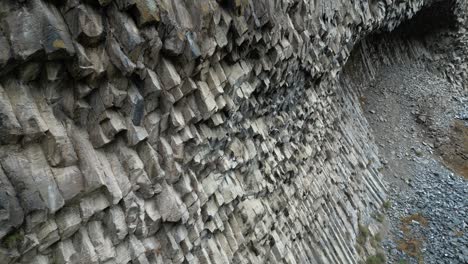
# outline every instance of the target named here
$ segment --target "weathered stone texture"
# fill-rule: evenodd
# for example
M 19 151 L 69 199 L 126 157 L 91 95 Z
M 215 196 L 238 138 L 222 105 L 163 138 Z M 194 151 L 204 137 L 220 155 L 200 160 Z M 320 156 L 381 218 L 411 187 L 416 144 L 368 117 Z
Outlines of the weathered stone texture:
M 346 61 L 354 44 L 375 29 L 390 30 L 433 1 L 415 0 L 402 1 L 384 0 L 275 1 L 153 0 L 78 0 L 60 1 L 34 0 L 22 1 L 2 0 L 0 4 L 0 221 L 0 263 L 304 263 L 357 263 L 360 258 L 354 247 L 359 221 L 384 202 L 384 188 L 378 170 L 379 160 L 362 113 L 355 107 L 357 96 L 340 91 L 336 76 Z

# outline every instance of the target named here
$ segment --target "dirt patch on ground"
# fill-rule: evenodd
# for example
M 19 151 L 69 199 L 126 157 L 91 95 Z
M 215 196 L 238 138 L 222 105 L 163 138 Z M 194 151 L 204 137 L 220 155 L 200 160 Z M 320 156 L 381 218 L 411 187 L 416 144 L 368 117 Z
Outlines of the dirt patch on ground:
M 382 173 L 389 186 L 388 200 L 391 205 L 385 211 L 387 230 L 382 243 L 387 255 L 387 263 L 409 263 L 413 264 L 424 263 L 434 264 L 447 263 L 468 263 L 468 236 L 466 220 L 468 216 L 466 197 L 468 191 L 467 170 L 467 148 L 468 141 L 466 96 L 458 91 L 445 79 L 434 74 L 424 66 L 406 65 L 392 65 L 381 70 L 360 101 L 379 147 L 380 159 L 383 165 Z
M 423 263 L 423 255 L 422 251 L 423 245 L 426 239 L 425 235 L 416 228 L 414 228 L 414 223 L 420 227 L 425 228 L 428 226 L 428 221 L 421 213 L 416 213 L 401 219 L 401 226 L 400 228 L 404 235 L 403 239 L 397 242 L 397 248 L 412 257 L 417 259 L 419 263 Z
M 438 151 L 444 162 L 444 164 L 453 170 L 457 173 L 461 175 L 466 179 L 468 179 L 468 124 L 462 120 L 455 120 L 450 128 L 449 135 L 449 144 L 444 144 L 440 147 Z

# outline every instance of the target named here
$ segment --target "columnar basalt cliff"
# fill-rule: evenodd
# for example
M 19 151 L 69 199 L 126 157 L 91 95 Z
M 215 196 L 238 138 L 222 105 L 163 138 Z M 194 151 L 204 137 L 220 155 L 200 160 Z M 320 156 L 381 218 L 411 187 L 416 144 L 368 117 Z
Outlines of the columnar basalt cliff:
M 363 258 L 355 248 L 360 223 L 368 221 L 371 212 L 379 208 L 385 200 L 385 187 L 379 174 L 380 160 L 356 93 L 341 86 L 338 77 L 355 44 L 374 30 L 390 31 L 425 7 L 441 1 L 398 0 L 89 0 L 47 1 L 43 0 L 1 0 L 0 7 L 0 211 L 0 263 L 356 263 Z M 454 7 L 465 2 L 448 1 Z

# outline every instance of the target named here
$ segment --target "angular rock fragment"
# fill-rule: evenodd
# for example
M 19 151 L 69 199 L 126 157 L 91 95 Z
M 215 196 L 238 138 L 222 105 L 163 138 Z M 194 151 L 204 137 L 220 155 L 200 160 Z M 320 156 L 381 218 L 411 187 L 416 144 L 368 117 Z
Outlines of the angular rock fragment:
M 40 227 L 37 233 L 37 237 L 39 241 L 40 244 L 38 250 L 41 252 L 48 248 L 51 245 L 59 240 L 60 240 L 60 238 L 57 225 L 55 221 L 52 219 L 50 219 Z
M 52 166 L 70 166 L 77 163 L 77 157 L 70 139 L 69 139 L 65 128 L 62 123 L 60 123 L 54 115 L 51 108 L 47 103 L 43 95 L 42 95 L 35 86 L 32 94 L 34 98 L 42 117 L 47 125 L 48 129 L 46 133 L 46 139 L 42 142 L 43 149 L 46 154 L 47 159 Z
M 106 186 L 108 194 L 112 203 L 113 204 L 117 204 L 122 198 L 123 197 L 122 192 L 114 174 L 111 165 L 104 152 L 100 150 L 99 149 L 96 153 L 98 157 L 98 161 L 101 165 L 102 171 L 104 175 L 105 186 Z
M 117 154 L 113 151 L 112 147 L 106 150 L 106 157 L 110 165 L 114 175 L 114 177 L 118 185 L 123 197 L 124 197 L 132 190 L 132 186 L 130 182 L 127 174 L 122 164 L 118 158 Z
M 65 23 L 62 16 L 55 6 L 51 5 L 52 4 L 42 2 L 42 0 L 32 0 L 33 12 L 37 14 L 36 17 L 40 17 L 42 19 L 41 28 L 43 36 L 41 41 L 48 58 L 54 59 L 75 54 L 75 50 L 68 29 L 68 27 Z
M 121 12 L 113 5 L 108 10 L 108 15 L 110 23 L 113 25 L 114 30 L 113 34 L 120 44 L 128 57 L 134 62 L 135 62 L 139 59 L 143 52 L 144 40 L 141 36 L 138 29 L 133 20 L 127 13 Z
M 145 25 L 149 23 L 156 22 L 160 21 L 160 11 L 157 5 L 157 2 L 153 0 L 134 0 L 134 1 L 136 5 L 137 16 L 136 14 L 137 21 L 139 26 Z
M 55 220 L 58 227 L 59 233 L 63 241 L 71 236 L 80 228 L 81 221 L 80 212 L 78 207 L 65 207 L 57 213 Z
M 154 190 L 151 182 L 144 168 L 144 164 L 143 163 L 135 151 L 127 147 L 123 142 L 119 142 L 117 151 L 119 159 L 129 176 L 130 181 L 132 185 L 140 189 L 139 192 L 143 193 L 143 196 L 148 198 L 154 196 Z
M 16 228 L 22 224 L 24 216 L 23 210 L 16 196 L 16 191 L 3 171 L 0 167 L 0 239 L 1 239 L 14 228 Z
M 133 125 L 138 126 L 140 126 L 142 123 L 144 115 L 144 99 L 138 90 L 135 85 L 130 85 L 127 97 L 124 103 L 123 110 L 130 119 Z
M 63 240 L 57 243 L 54 256 L 56 260 L 58 263 L 69 264 L 79 263 L 80 259 L 80 254 L 79 256 L 74 247 L 73 242 L 69 239 L 67 240 Z
M 149 69 L 147 69 L 144 86 L 143 91 L 143 96 L 147 96 L 151 94 L 154 94 L 158 97 L 158 98 L 162 90 L 161 84 L 158 77 L 155 72 Z
M 112 245 L 110 238 L 104 233 L 104 229 L 102 223 L 99 221 L 90 221 L 87 226 L 90 239 L 95 249 L 97 256 L 98 254 L 99 261 L 103 262 L 115 257 L 116 254 Z
M 122 208 L 126 217 L 126 224 L 128 228 L 128 234 L 135 234 L 139 226 L 141 227 L 142 222 L 141 221 L 142 213 L 142 209 L 144 205 L 144 200 L 138 196 L 136 192 L 131 192 L 123 199 Z
M 188 9 L 187 3 L 181 0 L 176 0 L 174 1 L 173 2 L 173 7 L 175 15 L 176 18 L 179 26 L 184 29 L 193 30 L 194 26 L 191 15 L 188 10 L 187 7 Z
M 188 94 L 197 89 L 197 85 L 196 84 L 191 78 L 186 78 L 188 79 L 185 79 L 181 87 L 182 93 L 183 91 L 184 96 Z
M 149 26 L 142 29 L 142 34 L 147 44 L 145 46 L 145 53 L 143 56 L 143 61 L 146 67 L 154 70 L 159 62 L 160 57 L 160 53 L 162 46 L 162 42 L 159 36 L 159 34 L 155 27 L 151 26 Z
M 86 192 L 90 192 L 104 185 L 105 183 L 104 177 L 100 163 L 95 162 L 99 160 L 95 151 L 89 140 L 82 131 L 75 127 L 68 128 L 76 152 L 79 159 L 79 167 L 84 177 L 84 184 Z
M 50 263 L 49 257 L 45 255 L 36 255 L 31 261 L 31 263 L 43 264 L 47 264 Z
M 75 249 L 78 253 L 79 254 L 81 263 L 97 264 L 99 259 L 94 247 L 91 241 L 86 227 L 81 227 L 78 232 L 74 235 L 73 240 L 73 244 Z
M 128 129 L 125 123 L 125 119 L 122 117 L 120 113 L 114 111 L 108 110 L 103 114 L 105 115 L 105 119 L 100 125 L 106 137 L 112 140 L 119 133 Z
M 111 139 L 106 136 L 101 126 L 96 123 L 91 123 L 88 132 L 90 136 L 90 139 L 92 143 L 95 148 L 100 148 L 109 143 L 110 141 L 111 143 Z
M 0 73 L 7 70 L 6 66 L 12 59 L 13 55 L 11 54 L 11 50 L 10 45 L 7 39 L 1 31 L 0 33 L 0 70 L 1 68 Z
M 195 59 L 201 56 L 201 53 L 199 45 L 197 43 L 194 38 L 192 33 L 191 32 L 187 32 L 185 35 L 187 40 L 187 45 L 190 51 L 191 58 L 194 59 Z
M 174 66 L 169 60 L 162 58 L 161 62 L 158 66 L 158 76 L 159 76 L 164 89 L 169 90 L 173 88 L 181 83 L 181 79 Z
M 239 63 L 230 66 L 226 65 L 224 65 L 223 69 L 226 75 L 228 81 L 230 85 L 234 87 L 239 85 L 243 82 L 246 75 L 245 71 L 244 70 Z
M 61 263 L 68 264 L 78 263 L 79 259 L 78 252 L 77 253 L 74 246 L 73 245 L 73 241 L 70 239 L 66 239 L 68 240 L 63 240 L 57 243 L 57 245 L 55 248 L 55 252 L 54 256 L 56 260 L 57 261 Z
M 87 77 L 97 78 L 103 75 L 109 67 L 108 65 L 113 57 L 117 66 L 121 62 L 117 58 L 110 56 L 115 54 L 110 52 L 104 45 L 96 47 L 88 47 L 86 48 L 77 42 L 74 43 L 76 54 L 75 58 L 72 64 L 68 64 L 69 71 L 77 80 Z M 80 98 L 86 96 L 89 92 L 87 93 L 80 93 Z M 118 50 L 110 50 L 114 52 L 118 52 Z
M 43 52 L 50 58 L 56 58 L 73 55 L 75 52 L 70 36 L 68 32 L 68 28 L 56 7 L 41 0 L 28 1 L 26 5 L 15 11 L 10 13 L 6 18 L 7 29 L 12 47 L 13 52 L 15 57 L 20 60 L 26 60 Z
M 64 205 L 64 200 L 54 180 L 53 175 L 41 149 L 36 143 L 27 147 L 23 153 L 9 156 L 2 161 L 2 167 L 16 190 L 22 190 L 18 193 L 22 206 L 26 212 L 30 212 L 34 210 L 42 210 L 47 209 L 50 213 L 54 213 Z
M 7 94 L 0 84 L 0 116 L 1 120 L 0 131 L 0 143 L 6 144 L 7 143 L 13 143 L 17 141 L 22 133 L 22 129 L 14 113 L 14 111 Z
M 144 254 L 145 253 L 145 249 L 143 245 L 140 240 L 137 239 L 135 235 L 130 235 L 128 241 L 128 245 L 130 253 L 131 259 L 137 263 L 148 263 Z
M 105 209 L 110 206 L 110 204 L 108 200 L 104 194 L 100 193 L 94 193 L 80 200 L 80 210 L 83 221 L 86 221 L 92 216 L 96 213 L 103 211 Z
M 199 109 L 202 115 L 202 118 L 205 119 L 209 118 L 217 109 L 217 105 L 214 96 L 211 91 L 207 84 L 204 82 L 199 82 L 198 85 L 197 96 L 197 100 L 199 107 L 200 105 Z
M 107 40 L 106 50 L 109 55 L 110 60 L 123 74 L 127 76 L 131 74 L 135 71 L 136 66 L 127 56 L 121 49 L 118 43 L 113 37 L 108 37 Z
M 161 167 L 160 164 L 161 157 L 160 156 L 153 148 L 148 142 L 145 142 L 138 146 L 137 150 L 139 155 L 142 159 L 143 163 L 145 167 L 145 170 L 150 178 L 155 180 L 158 181 L 164 178 L 164 172 Z
M 4 88 L 6 93 L 7 94 L 16 117 L 22 128 L 22 131 L 28 140 L 33 140 L 44 135 L 48 128 L 41 115 L 40 114 L 31 94 L 29 86 L 21 83 L 15 80 L 9 80 L 4 84 Z
M 74 120 L 78 126 L 83 127 L 87 126 L 88 124 L 88 120 L 90 115 L 91 107 L 86 101 L 82 100 L 79 100 L 75 102 L 74 107 Z
M 25 220 L 26 228 L 25 228 L 27 232 L 31 232 L 33 229 L 46 222 L 48 217 L 47 216 L 47 211 L 45 210 L 37 210 L 26 215 Z M 34 236 L 36 240 L 38 239 L 36 238 L 38 237 Z
M 116 248 L 116 263 L 121 264 L 125 264 L 131 262 L 130 250 L 129 250 L 127 241 L 123 243 L 120 243 Z
M 182 251 L 177 242 L 172 234 L 169 230 L 163 230 L 166 232 L 159 232 L 157 236 L 158 240 L 161 241 L 161 246 L 166 249 L 162 254 L 164 258 L 165 258 L 167 262 L 173 262 L 177 263 L 182 261 L 184 257 Z
M 127 123 L 128 130 L 127 131 L 127 142 L 129 146 L 135 146 L 139 143 L 146 139 L 148 137 L 148 133 L 145 128 L 146 127 L 140 126 L 136 126 L 133 121 L 128 120 Z
M 42 38 L 40 30 L 41 18 L 34 15 L 32 11 L 28 8 L 23 7 L 22 10 L 18 10 L 15 12 L 11 12 L 5 19 L 9 39 L 11 43 L 12 51 L 16 59 L 22 60 L 26 60 L 34 56 L 37 56 L 42 50 L 41 40 Z
M 160 106 L 160 103 L 159 103 L 161 95 L 162 90 L 162 86 L 159 80 L 159 78 L 154 71 L 147 69 L 147 70 L 142 91 L 142 95 L 144 96 L 145 100 L 145 108 L 146 112 L 151 112 L 153 111 Z
M 179 108 L 173 107 L 171 110 L 170 117 L 172 126 L 178 131 L 184 127 L 185 126 L 185 122 L 184 117 L 182 112 Z
M 104 103 L 107 108 L 114 107 L 122 107 L 125 99 L 127 95 L 127 91 L 123 90 L 118 86 L 113 84 L 114 83 L 104 83 L 106 84 L 100 86 L 99 91 L 101 97 Z
M 174 103 L 178 101 L 183 98 L 183 94 L 181 88 L 180 90 L 179 86 L 177 86 L 175 87 L 169 91 L 172 96 L 174 99 Z
M 166 29 L 166 33 L 162 38 L 163 43 L 162 48 L 162 50 L 166 55 L 171 56 L 177 56 L 181 55 L 185 48 L 185 39 L 184 34 L 182 31 L 175 27 L 168 27 L 170 28 Z
M 102 17 L 94 8 L 90 6 L 85 4 L 81 4 L 68 11 L 65 16 L 72 35 L 76 39 L 83 45 L 93 45 L 97 43 L 102 39 L 104 32 L 104 28 L 103 24 Z
M 224 92 L 222 87 L 221 86 L 221 82 L 219 79 L 217 74 L 214 69 L 210 68 L 210 69 L 207 75 L 207 82 L 210 89 L 214 96 L 218 96 L 218 95 L 223 93 Z
M 108 228 L 110 232 L 109 232 L 112 243 L 115 245 L 119 244 L 127 235 L 128 233 L 127 225 L 125 219 L 126 216 L 123 211 L 119 206 L 114 206 L 109 209 L 105 218 L 105 224 L 107 228 Z
M 66 202 L 71 200 L 83 192 L 84 192 L 85 188 L 83 179 L 83 175 L 77 166 L 69 166 L 71 167 L 57 168 L 52 168 L 53 174 L 58 187 L 62 194 Z
M 181 200 L 179 196 L 169 184 L 163 184 L 163 188 L 161 193 L 157 196 L 157 200 L 158 208 L 160 214 L 163 221 L 168 222 L 177 222 L 181 220 L 185 220 L 186 214 L 188 214 L 185 204 Z
M 161 216 L 157 206 L 157 203 L 154 198 L 149 200 L 145 201 L 145 217 L 146 225 L 148 228 L 148 236 L 154 235 L 160 228 L 161 226 Z

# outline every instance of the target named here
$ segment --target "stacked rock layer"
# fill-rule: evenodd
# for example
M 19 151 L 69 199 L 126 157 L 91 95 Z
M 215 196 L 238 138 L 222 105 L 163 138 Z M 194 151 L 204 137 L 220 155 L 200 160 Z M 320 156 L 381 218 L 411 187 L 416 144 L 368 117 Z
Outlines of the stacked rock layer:
M 433 1 L 361 0 L 195 0 L 70 0 L 66 1 L 24 0 L 1 0 L 0 5 L 0 187 L 0 263 L 11 263 L 357 263 L 359 257 L 354 247 L 359 224 L 385 200 L 385 188 L 378 173 L 379 160 L 356 96 L 340 90 L 337 77 L 355 43 L 366 34 L 378 29 L 390 30 Z

